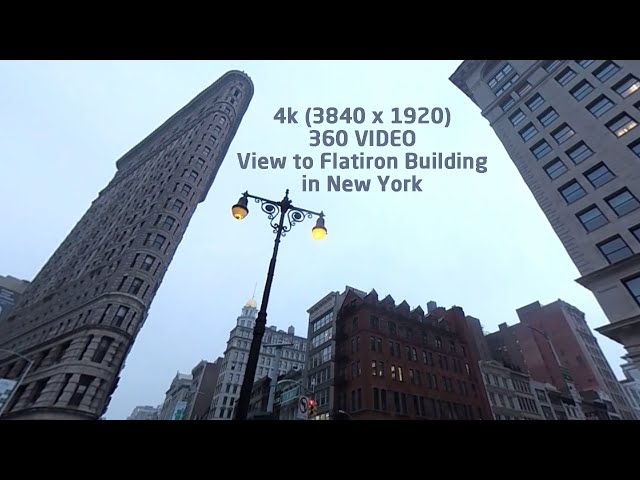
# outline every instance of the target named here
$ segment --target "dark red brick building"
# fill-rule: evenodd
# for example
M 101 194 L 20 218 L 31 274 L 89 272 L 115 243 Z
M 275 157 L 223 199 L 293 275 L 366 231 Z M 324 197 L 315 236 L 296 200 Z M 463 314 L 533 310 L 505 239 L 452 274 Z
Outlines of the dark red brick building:
M 426 315 L 420 306 L 411 311 L 405 300 L 398 307 L 390 295 L 379 301 L 377 292 L 373 290 L 363 298 L 352 292 L 348 293 L 336 321 L 336 339 L 334 392 L 335 418 L 348 414 L 353 420 L 412 419 L 492 419 L 478 367 L 477 349 L 470 347 L 472 342 L 463 310 L 457 306 L 448 310 L 437 308 Z

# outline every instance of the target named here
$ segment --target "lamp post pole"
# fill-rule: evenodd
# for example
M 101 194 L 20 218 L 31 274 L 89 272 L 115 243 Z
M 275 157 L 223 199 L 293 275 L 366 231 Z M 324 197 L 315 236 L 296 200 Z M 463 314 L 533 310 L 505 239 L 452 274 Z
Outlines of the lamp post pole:
M 0 349 L 0 351 L 12 354 L 17 356 L 23 359 L 28 362 L 26 366 L 20 376 L 18 381 L 12 389 L 11 392 L 6 400 L 0 407 L 0 418 L 4 413 L 5 409 L 10 403 L 15 393 L 23 381 L 32 366 L 34 361 L 27 357 L 17 352 L 11 350 L 5 349 Z
M 312 231 L 314 239 L 322 239 L 326 234 L 323 211 L 319 213 L 292 206 L 292 201 L 288 198 L 289 190 L 286 190 L 286 194 L 282 201 L 278 202 L 250 195 L 246 191 L 236 205 L 232 206 L 232 213 L 236 219 L 243 219 L 248 213 L 247 203 L 249 197 L 261 204 L 261 209 L 268 215 L 273 231 L 276 235 L 272 254 L 259 312 L 254 325 L 252 340 L 244 376 L 235 412 L 234 420 L 246 420 L 249 409 L 251 393 L 253 386 L 260 350 L 266 326 L 267 309 L 275 268 L 280 240 L 296 224 L 302 222 L 305 218 L 320 217 Z

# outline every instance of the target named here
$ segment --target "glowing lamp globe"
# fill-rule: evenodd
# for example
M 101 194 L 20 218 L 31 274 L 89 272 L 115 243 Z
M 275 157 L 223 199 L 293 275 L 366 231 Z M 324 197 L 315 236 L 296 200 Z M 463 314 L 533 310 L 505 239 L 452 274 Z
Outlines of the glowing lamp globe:
M 327 230 L 324 225 L 324 218 L 320 217 L 320 219 L 319 217 L 315 226 L 312 230 L 312 237 L 316 240 L 322 240 L 327 234 Z
M 237 204 L 232 207 L 232 213 L 233 217 L 239 220 L 243 219 L 248 215 L 249 211 L 247 207 L 247 198 L 243 196 L 239 200 Z

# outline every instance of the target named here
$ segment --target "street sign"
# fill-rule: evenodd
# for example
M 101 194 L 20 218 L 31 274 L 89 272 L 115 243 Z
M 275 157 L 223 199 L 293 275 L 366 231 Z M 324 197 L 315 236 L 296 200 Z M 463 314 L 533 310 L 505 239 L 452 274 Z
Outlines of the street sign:
M 308 398 L 304 396 L 300 398 L 298 402 L 298 409 L 299 413 L 304 414 L 306 414 L 308 410 Z

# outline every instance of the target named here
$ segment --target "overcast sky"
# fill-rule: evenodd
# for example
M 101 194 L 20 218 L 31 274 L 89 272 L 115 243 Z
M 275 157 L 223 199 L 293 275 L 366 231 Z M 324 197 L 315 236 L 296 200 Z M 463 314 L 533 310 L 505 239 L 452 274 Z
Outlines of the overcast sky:
M 0 66 L 0 199 L 3 209 L 0 243 L 0 274 L 31 280 L 115 174 L 115 161 L 229 69 L 245 71 L 254 81 L 255 94 L 205 202 L 199 205 L 151 307 L 149 316 L 133 347 L 106 415 L 108 419 L 125 419 L 137 405 L 159 405 L 177 371 L 188 373 L 202 359 L 213 360 L 223 354 L 229 333 L 257 282 L 256 302 L 260 300 L 274 239 L 267 217 L 255 203 L 242 223 L 232 219 L 230 208 L 244 191 L 279 201 L 288 187 L 294 205 L 325 213 L 328 236 L 320 243 L 310 237 L 311 219 L 295 227 L 282 241 L 268 312 L 268 324 L 284 329 L 290 325 L 306 337 L 307 309 L 326 294 L 350 286 L 407 301 L 412 308 L 432 300 L 445 307 L 461 306 L 467 314 L 479 317 L 486 331 L 494 331 L 501 322 L 517 323 L 516 309 L 537 300 L 546 305 L 560 298 L 584 311 L 592 329 L 608 323 L 591 292 L 575 283 L 578 272 L 493 131 L 476 106 L 448 80 L 461 61 L 115 61 L 29 62 L 1 61 Z M 345 147 L 311 147 L 303 112 L 309 107 L 364 108 L 365 124 L 318 125 L 319 131 L 344 129 L 349 137 Z M 405 152 L 430 155 L 435 151 L 487 157 L 486 174 L 468 170 L 404 170 Z M 397 156 L 401 167 L 396 171 L 322 170 L 318 162 L 322 152 Z M 358 147 L 354 129 L 413 129 L 416 145 L 387 148 Z M 449 108 L 451 125 L 391 125 L 394 108 Z M 237 153 L 288 157 L 282 170 L 241 170 Z M 377 175 L 421 179 L 422 192 L 381 192 Z M 372 179 L 369 192 L 327 192 L 328 175 L 339 175 L 344 179 Z M 624 348 L 595 332 L 618 378 L 623 378 L 619 366 Z M 300 111 L 297 125 L 282 125 L 272 118 L 281 106 Z M 311 170 L 296 170 L 290 158 L 295 154 L 312 157 L 316 162 Z M 320 180 L 320 192 L 303 192 L 302 175 Z M 383 124 L 372 124 L 372 111 L 383 111 Z

